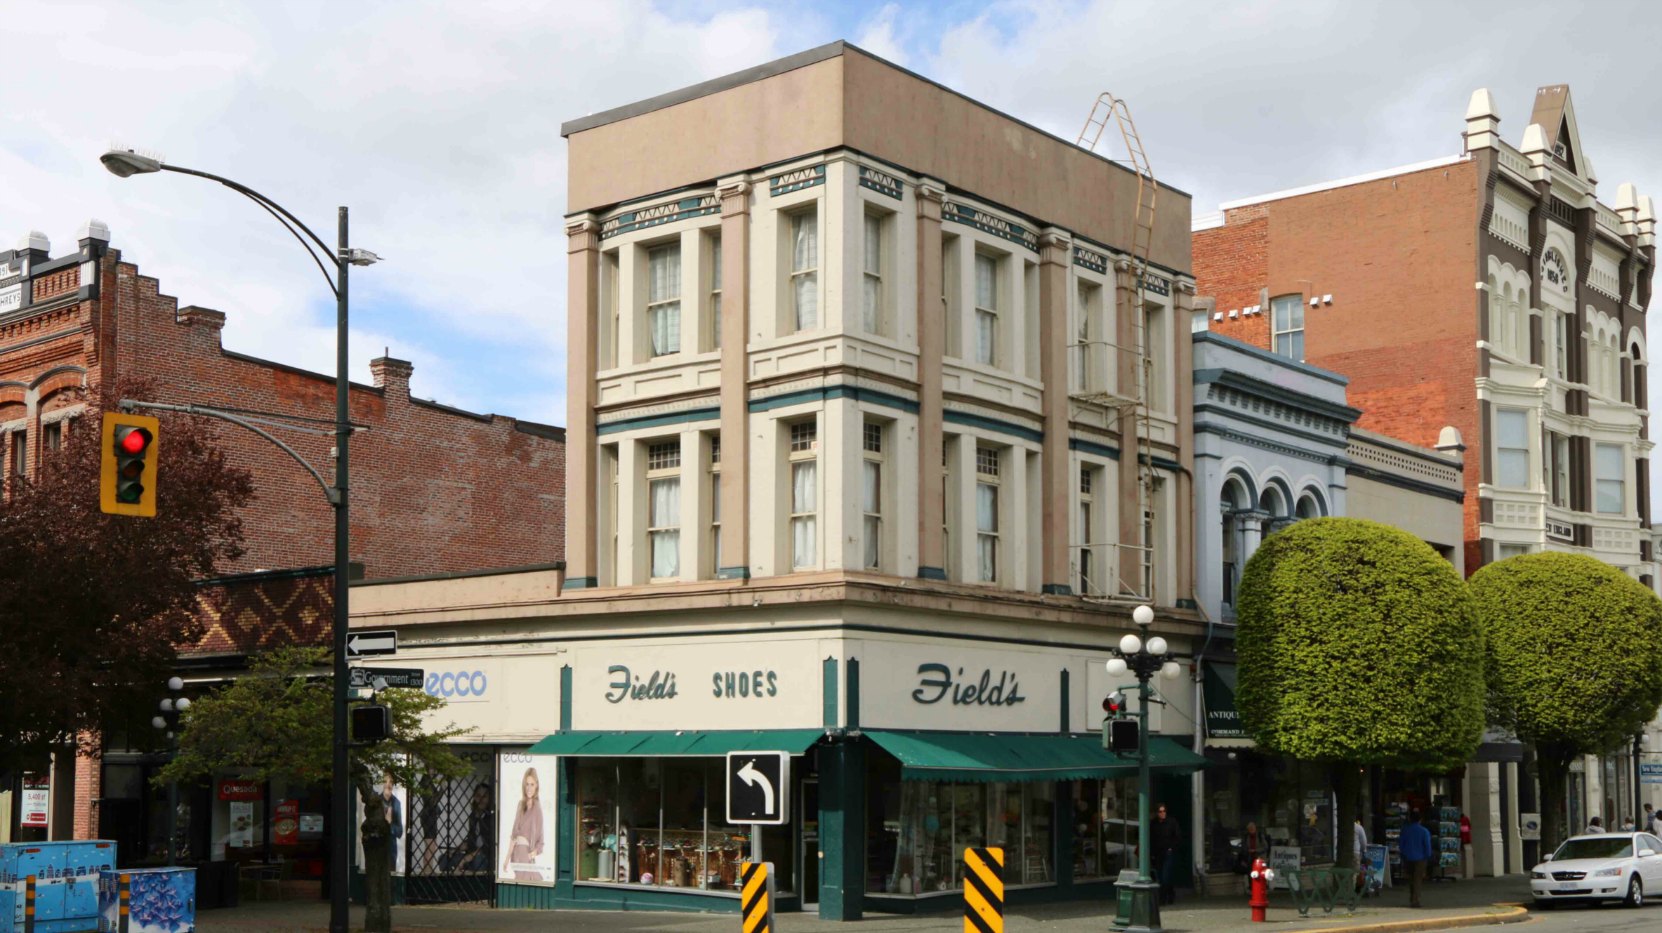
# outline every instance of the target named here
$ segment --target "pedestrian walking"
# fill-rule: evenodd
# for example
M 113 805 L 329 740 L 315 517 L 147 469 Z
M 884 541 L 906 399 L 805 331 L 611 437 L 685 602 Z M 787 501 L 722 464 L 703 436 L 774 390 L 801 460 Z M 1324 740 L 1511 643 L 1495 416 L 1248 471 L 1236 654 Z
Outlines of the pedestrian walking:
M 1169 816 L 1165 804 L 1158 804 L 1156 810 L 1155 819 L 1150 828 L 1152 861 L 1155 866 L 1160 886 L 1160 904 L 1165 905 L 1175 904 L 1175 879 L 1178 851 L 1181 844 L 1181 831 L 1175 818 Z
M 1656 821 L 1656 812 L 1651 803 L 1645 803 L 1643 820 L 1645 832 L 1655 834 L 1657 830 Z
M 1604 834 L 1606 831 L 1599 816 L 1593 816 L 1584 834 Z
M 1410 889 L 1410 908 L 1422 908 L 1421 892 L 1425 876 L 1427 862 L 1432 856 L 1432 843 L 1430 833 L 1421 823 L 1421 812 L 1416 808 L 1410 811 L 1408 824 L 1402 828 L 1399 844 L 1401 858 L 1408 870 Z

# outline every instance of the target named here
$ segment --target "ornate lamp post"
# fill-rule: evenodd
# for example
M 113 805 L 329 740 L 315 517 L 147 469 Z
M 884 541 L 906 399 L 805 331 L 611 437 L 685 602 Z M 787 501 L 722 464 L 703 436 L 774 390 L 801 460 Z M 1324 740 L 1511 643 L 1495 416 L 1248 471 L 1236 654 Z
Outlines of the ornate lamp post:
M 1139 768 L 1138 817 L 1138 880 L 1129 886 L 1132 894 L 1128 933 L 1160 933 L 1158 882 L 1151 871 L 1150 816 L 1151 779 L 1148 713 L 1151 694 L 1150 681 L 1157 673 L 1169 680 L 1180 676 L 1182 671 L 1178 662 L 1167 659 L 1169 647 L 1163 636 L 1147 634 L 1154 620 L 1154 610 L 1146 604 L 1135 608 L 1131 616 L 1142 634 L 1125 634 L 1106 665 L 1109 674 L 1118 677 L 1130 671 L 1138 680 L 1138 746 Z
M 175 676 L 168 678 L 167 687 L 170 695 L 159 702 L 160 713 L 152 718 L 152 726 L 165 731 L 170 762 L 177 756 L 178 744 L 178 728 L 181 714 L 191 707 L 190 699 L 181 695 L 185 684 L 180 677 Z M 177 822 L 178 790 L 176 781 L 170 781 L 168 786 L 167 837 L 167 851 L 168 865 L 177 865 Z

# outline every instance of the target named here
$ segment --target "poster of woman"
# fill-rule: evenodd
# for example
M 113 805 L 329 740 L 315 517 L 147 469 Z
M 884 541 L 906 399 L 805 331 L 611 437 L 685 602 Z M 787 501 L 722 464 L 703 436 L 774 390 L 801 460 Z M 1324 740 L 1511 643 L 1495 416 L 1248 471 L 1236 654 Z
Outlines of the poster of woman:
M 551 884 L 554 878 L 552 785 L 554 758 L 528 755 L 523 752 L 504 752 L 499 767 L 501 798 L 499 802 L 497 866 L 499 880 L 536 884 Z M 545 794 L 545 780 L 549 785 Z

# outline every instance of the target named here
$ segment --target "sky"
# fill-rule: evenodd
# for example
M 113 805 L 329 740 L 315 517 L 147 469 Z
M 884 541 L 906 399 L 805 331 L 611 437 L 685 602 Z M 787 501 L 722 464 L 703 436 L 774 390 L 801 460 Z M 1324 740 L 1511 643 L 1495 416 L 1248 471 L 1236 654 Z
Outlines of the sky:
M 336 206 L 351 207 L 351 244 L 380 253 L 384 262 L 352 273 L 352 377 L 368 382 L 368 360 L 387 352 L 415 363 L 412 393 L 451 405 L 558 425 L 565 422 L 565 122 L 842 38 L 1071 141 L 1102 90 L 1128 100 L 1156 176 L 1192 194 L 1197 215 L 1220 202 L 1458 153 L 1470 92 L 1491 88 L 1509 141 L 1519 143 L 1537 86 L 1570 83 L 1583 142 L 1607 204 L 1625 180 L 1662 201 L 1662 2 L 1117 2 L 1084 0 L 914 3 L 530 2 L 52 2 L 4 2 L 6 102 L 0 109 L 0 243 L 10 247 L 30 229 L 45 233 L 61 256 L 89 217 L 106 221 L 122 254 L 180 301 L 224 311 L 227 348 L 330 374 L 334 368 L 334 304 L 315 267 L 275 222 L 230 190 L 171 173 L 115 179 L 97 161 L 112 144 L 156 152 L 172 163 L 230 177 L 283 204 L 331 243 Z

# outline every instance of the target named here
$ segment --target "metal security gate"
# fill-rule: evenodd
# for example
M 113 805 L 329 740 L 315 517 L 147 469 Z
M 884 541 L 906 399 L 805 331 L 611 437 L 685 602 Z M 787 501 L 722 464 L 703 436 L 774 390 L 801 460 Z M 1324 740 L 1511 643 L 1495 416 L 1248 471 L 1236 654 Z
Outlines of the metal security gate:
M 473 764 L 473 773 L 458 779 L 410 788 L 404 838 L 406 849 L 405 902 L 410 904 L 475 902 L 495 906 L 495 824 L 496 791 L 494 777 L 495 750 L 491 748 L 453 748 L 460 758 Z

